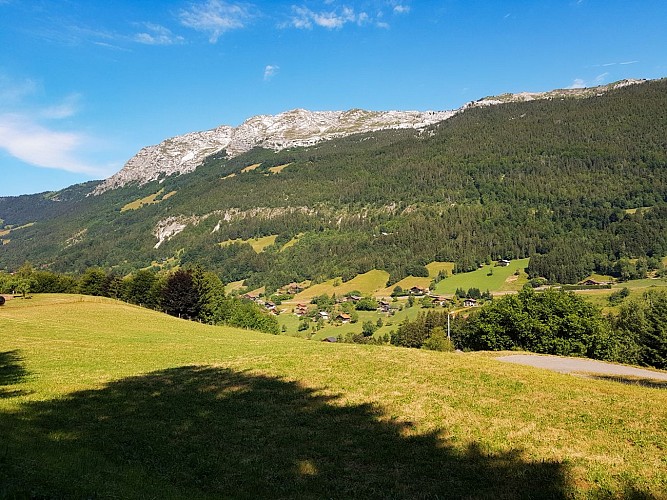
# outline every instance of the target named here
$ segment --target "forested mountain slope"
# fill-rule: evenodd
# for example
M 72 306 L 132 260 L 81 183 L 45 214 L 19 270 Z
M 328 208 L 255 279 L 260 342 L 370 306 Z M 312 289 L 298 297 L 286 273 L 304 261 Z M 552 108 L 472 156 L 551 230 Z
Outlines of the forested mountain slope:
M 275 151 L 256 149 L 230 159 L 221 152 L 193 172 L 140 186 L 129 186 L 86 198 L 79 189 L 69 199 L 51 204 L 66 207 L 45 214 L 23 198 L 23 209 L 17 211 L 18 198 L 0 199 L 0 217 L 8 224 L 36 223 L 1 236 L 6 243 L 0 247 L 0 267 L 15 268 L 27 259 L 60 271 L 78 271 L 95 264 L 124 272 L 172 258 L 171 262 L 198 262 L 218 272 L 225 281 L 247 279 L 249 284 L 276 286 L 293 281 L 353 275 L 375 268 L 389 271 L 393 282 L 409 274 L 424 274 L 424 264 L 434 260 L 455 261 L 459 270 L 471 269 L 487 259 L 531 257 L 531 272 L 562 282 L 578 281 L 593 270 L 614 274 L 652 265 L 667 252 L 667 79 L 628 86 L 587 98 L 558 98 L 471 108 L 429 128 L 381 131 L 319 143 L 315 146 Z M 276 234 L 275 243 L 259 253 L 246 244 L 222 242 Z

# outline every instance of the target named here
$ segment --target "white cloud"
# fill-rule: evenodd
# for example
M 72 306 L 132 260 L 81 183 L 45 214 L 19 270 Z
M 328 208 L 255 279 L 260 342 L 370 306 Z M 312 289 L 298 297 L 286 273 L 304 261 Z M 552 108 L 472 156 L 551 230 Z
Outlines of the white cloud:
M 102 169 L 91 166 L 77 158 L 78 153 L 88 139 L 85 135 L 77 132 L 63 132 L 47 128 L 35 122 L 26 116 L 18 114 L 2 114 L 0 118 L 0 148 L 4 149 L 12 156 L 22 161 L 36 166 L 92 175 L 107 174 Z
M 264 81 L 268 81 L 272 79 L 277 73 L 279 69 L 279 66 L 275 65 L 267 65 L 264 70 L 264 74 L 263 77 Z
M 584 80 L 579 78 L 576 78 L 571 85 L 566 87 L 566 89 L 576 89 L 585 88 L 586 84 Z
M 347 6 L 329 11 L 321 11 L 317 12 L 303 6 L 292 6 L 292 16 L 286 26 L 302 29 L 312 29 L 314 25 L 323 28 L 332 30 L 342 28 L 345 24 L 352 23 L 359 25 L 364 25 L 370 21 L 370 16 L 365 12 L 355 13 L 354 9 Z
M 219 37 L 226 32 L 235 29 L 239 29 L 245 27 L 247 21 L 253 17 L 250 11 L 250 7 L 245 4 L 236 4 L 230 3 L 220 0 L 209 0 L 203 3 L 193 4 L 187 9 L 181 10 L 179 14 L 179 18 L 182 25 L 208 34 L 210 43 L 216 43 Z
M 5 105 L 14 103 L 29 95 L 34 93 L 37 89 L 37 84 L 34 80 L 28 79 L 17 82 L 4 74 L 0 73 L 0 103 Z
M 0 102 L 3 110 L 0 114 L 0 150 L 4 150 L 10 155 L 24 162 L 39 167 L 50 168 L 96 176 L 101 176 L 112 173 L 108 168 L 100 168 L 82 160 L 85 149 L 95 142 L 93 138 L 79 131 L 63 130 L 59 126 L 58 120 L 73 117 L 79 109 L 81 98 L 79 94 L 73 93 L 65 97 L 61 102 L 45 106 L 36 106 L 27 104 L 28 98 L 40 97 L 42 88 L 33 80 L 16 81 L 5 75 L 0 74 Z
M 47 119 L 63 119 L 75 115 L 79 108 L 80 94 L 74 93 L 67 96 L 63 102 L 58 104 L 47 107 L 40 111 L 40 116 Z
M 629 61 L 617 63 L 620 65 L 626 65 L 635 64 L 639 62 L 638 60 L 632 60 L 634 61 Z
M 595 81 L 596 84 L 599 85 L 604 84 L 604 83 L 606 79 L 608 75 L 609 77 L 609 72 L 606 72 L 596 76 Z
M 398 4 L 393 7 L 393 12 L 397 14 L 405 14 L 409 13 L 411 9 L 410 6 Z
M 143 23 L 147 31 L 138 33 L 133 36 L 133 40 L 139 43 L 150 45 L 170 45 L 183 43 L 185 39 L 181 36 L 175 35 L 167 28 L 163 26 L 151 23 Z

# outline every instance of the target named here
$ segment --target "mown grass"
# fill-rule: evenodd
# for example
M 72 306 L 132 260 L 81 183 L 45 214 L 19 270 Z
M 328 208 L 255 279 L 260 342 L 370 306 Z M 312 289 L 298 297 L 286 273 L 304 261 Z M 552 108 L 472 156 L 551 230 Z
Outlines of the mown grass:
M 510 266 L 504 267 L 496 266 L 493 264 L 484 266 L 472 272 L 456 274 L 451 276 L 439 282 L 435 291 L 438 294 L 453 294 L 459 288 L 466 290 L 470 288 L 477 288 L 482 291 L 488 290 L 492 292 L 504 290 L 520 290 L 525 282 L 525 272 L 522 280 L 514 280 L 511 278 L 518 269 L 520 278 L 524 269 L 528 266 L 529 259 L 518 259 L 511 261 Z
M 365 295 L 370 295 L 379 290 L 384 289 L 389 278 L 389 272 L 378 270 L 372 270 L 366 273 L 360 274 L 348 281 L 343 283 L 340 278 L 331 279 L 322 283 L 313 285 L 296 295 L 292 302 L 308 302 L 313 298 L 325 294 L 331 296 L 334 294 L 339 297 L 351 291 L 358 291 Z
M 650 498 L 663 498 L 667 488 L 667 390 L 602 380 L 584 379 L 501 362 L 483 353 L 443 353 L 387 347 L 324 343 L 197 324 L 109 300 L 66 296 L 36 296 L 31 301 L 13 300 L 0 308 L 0 443 L 0 497 L 37 498 Z
M 243 168 L 240 172 L 244 173 L 250 172 L 258 168 L 261 164 L 262 163 L 256 163 Z
M 583 297 L 588 301 L 601 308 L 604 313 L 617 313 L 622 304 L 626 303 L 631 300 L 640 298 L 646 292 L 655 288 L 662 288 L 667 287 L 667 279 L 640 279 L 615 284 L 609 289 L 603 289 L 581 290 L 575 292 Z M 617 292 L 623 288 L 628 288 L 629 294 L 622 302 L 614 304 L 609 303 L 609 298 L 613 292 Z
M 277 235 L 270 235 L 265 237 L 253 238 L 245 240 L 241 239 L 227 240 L 219 243 L 219 245 L 223 246 L 235 243 L 246 243 L 250 244 L 253 249 L 256 253 L 260 253 L 269 246 L 274 244 L 277 238 Z
M 283 251 L 295 245 L 303 235 L 305 233 L 299 233 L 289 241 L 283 245 L 280 251 Z
M 151 194 L 143 198 L 138 199 L 123 206 L 120 211 L 121 213 L 130 210 L 136 210 L 148 205 L 156 204 L 162 201 L 167 199 L 176 194 L 176 191 L 172 191 L 165 194 L 161 196 L 165 189 L 161 189 L 156 193 Z
M 290 163 L 283 164 L 281 165 L 268 168 L 268 171 L 275 174 L 279 174 L 283 170 L 290 165 L 291 165 L 291 161 Z

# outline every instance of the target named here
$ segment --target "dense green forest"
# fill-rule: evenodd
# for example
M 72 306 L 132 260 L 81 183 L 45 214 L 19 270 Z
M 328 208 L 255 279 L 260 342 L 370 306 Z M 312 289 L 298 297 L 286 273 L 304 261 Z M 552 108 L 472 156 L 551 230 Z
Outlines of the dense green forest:
M 203 266 L 227 282 L 246 279 L 248 285 L 275 288 L 293 281 L 325 279 L 341 275 L 345 280 L 374 268 L 389 271 L 392 283 L 408 275 L 424 275 L 424 265 L 435 260 L 456 262 L 456 271 L 468 271 L 489 260 L 531 257 L 528 273 L 562 283 L 577 282 L 595 271 L 625 279 L 639 277 L 658 266 L 667 247 L 667 79 L 623 87 L 596 97 L 541 100 L 469 109 L 426 130 L 394 130 L 354 136 L 279 152 L 257 149 L 229 160 L 218 154 L 192 173 L 141 186 L 134 186 L 86 197 L 83 188 L 71 188 L 67 196 L 55 195 L 0 199 L 0 217 L 9 225 L 36 224 L 9 232 L 0 248 L 0 268 L 17 269 L 25 259 L 60 272 L 82 272 L 93 265 L 124 274 L 143 267 L 170 262 Z M 156 248 L 155 224 L 172 216 L 180 217 L 188 227 Z M 124 204 L 163 189 L 177 193 L 157 204 L 120 212 Z M 246 243 L 222 245 L 218 243 L 277 234 L 276 243 L 259 253 Z M 242 168 L 259 163 L 259 168 L 242 174 Z M 283 245 L 299 234 L 297 243 L 285 249 Z M 268 169 L 289 164 L 278 173 Z

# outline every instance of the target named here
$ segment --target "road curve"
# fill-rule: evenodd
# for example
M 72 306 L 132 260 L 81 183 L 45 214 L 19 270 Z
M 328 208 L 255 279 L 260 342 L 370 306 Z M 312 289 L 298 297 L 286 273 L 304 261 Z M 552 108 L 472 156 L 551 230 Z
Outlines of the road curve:
M 496 358 L 501 361 L 531 366 L 538 368 L 542 368 L 562 373 L 573 373 L 599 375 L 609 376 L 632 377 L 646 379 L 667 381 L 667 372 L 651 370 L 621 365 L 583 358 L 562 357 L 546 355 L 524 354 L 516 354 L 503 356 Z

